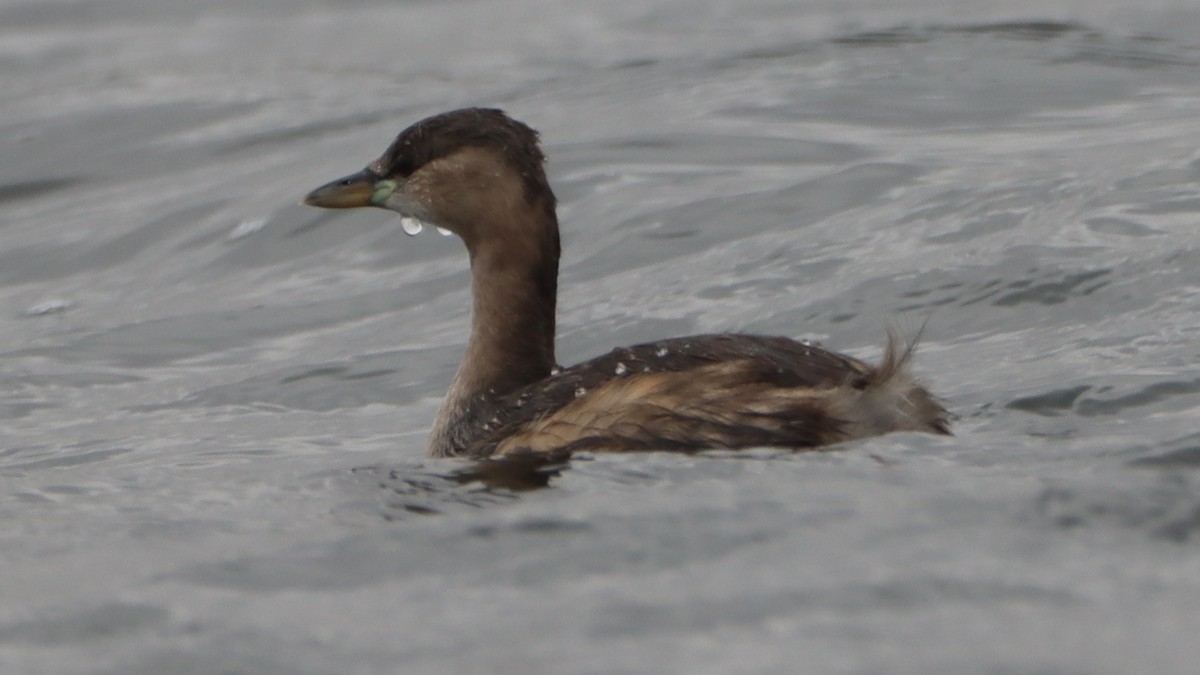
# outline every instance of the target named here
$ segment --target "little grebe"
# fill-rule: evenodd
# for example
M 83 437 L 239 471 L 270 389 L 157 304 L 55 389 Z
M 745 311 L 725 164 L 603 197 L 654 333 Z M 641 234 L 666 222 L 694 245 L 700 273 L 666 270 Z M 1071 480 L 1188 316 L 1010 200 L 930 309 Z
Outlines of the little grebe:
M 879 366 L 787 338 L 729 334 L 685 337 L 626 347 L 570 368 L 558 369 L 555 359 L 555 313 L 560 246 L 555 197 L 546 179 L 537 132 L 498 110 L 471 108 L 431 116 L 402 131 L 385 153 L 362 171 L 315 189 L 304 203 L 323 208 L 380 207 L 445 229 L 461 237 L 471 258 L 473 306 L 467 351 L 433 425 L 428 452 L 432 456 L 489 456 L 523 452 L 691 450 L 761 446 L 804 448 L 902 430 L 949 434 L 946 410 L 906 372 L 910 353 L 891 335 Z

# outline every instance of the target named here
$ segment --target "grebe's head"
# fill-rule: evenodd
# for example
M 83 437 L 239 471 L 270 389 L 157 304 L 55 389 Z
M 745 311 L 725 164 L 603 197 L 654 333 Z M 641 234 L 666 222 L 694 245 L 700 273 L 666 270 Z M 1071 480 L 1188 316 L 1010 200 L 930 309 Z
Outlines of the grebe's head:
M 464 239 L 470 248 L 484 234 L 480 229 L 529 219 L 520 212 L 533 208 L 553 218 L 555 199 L 544 174 L 544 157 L 535 130 L 495 109 L 467 108 L 431 116 L 405 129 L 380 157 L 361 171 L 321 186 L 306 196 L 305 204 L 325 208 L 381 207 L 450 230 Z

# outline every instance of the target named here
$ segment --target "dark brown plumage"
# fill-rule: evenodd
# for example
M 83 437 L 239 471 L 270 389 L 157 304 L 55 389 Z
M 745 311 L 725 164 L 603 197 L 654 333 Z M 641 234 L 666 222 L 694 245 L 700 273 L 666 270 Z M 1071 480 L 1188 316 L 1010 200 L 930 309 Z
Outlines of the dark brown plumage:
M 892 337 L 879 367 L 789 338 L 723 334 L 676 338 L 624 348 L 561 371 L 553 359 L 559 242 L 555 197 L 546 179 L 536 131 L 496 110 L 472 108 L 435 115 L 404 130 L 381 157 L 359 173 L 315 189 L 305 203 L 330 208 L 377 206 L 431 222 L 458 234 L 467 246 L 472 268 L 473 313 L 467 352 L 433 427 L 430 455 L 492 456 L 526 452 L 563 454 L 575 451 L 693 450 L 761 446 L 806 448 L 903 429 L 949 434 L 945 409 L 906 373 L 912 351 Z
M 403 130 L 387 149 L 369 168 L 386 178 L 407 178 L 429 162 L 450 156 L 466 147 L 491 148 L 522 177 L 530 200 L 543 199 L 554 209 L 556 202 L 544 172 L 545 157 L 540 148 L 538 132 L 520 122 L 509 118 L 500 110 L 485 108 L 469 108 L 431 116 L 420 121 Z

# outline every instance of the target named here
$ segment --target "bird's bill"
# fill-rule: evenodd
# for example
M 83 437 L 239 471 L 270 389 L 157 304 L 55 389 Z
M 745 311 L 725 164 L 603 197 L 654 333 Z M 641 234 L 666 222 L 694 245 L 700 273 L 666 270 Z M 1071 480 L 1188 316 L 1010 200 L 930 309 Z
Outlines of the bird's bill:
M 376 182 L 380 178 L 368 170 L 364 170 L 358 173 L 338 179 L 317 188 L 309 193 L 304 199 L 303 204 L 322 208 L 339 209 L 374 206 L 372 198 L 376 190 Z

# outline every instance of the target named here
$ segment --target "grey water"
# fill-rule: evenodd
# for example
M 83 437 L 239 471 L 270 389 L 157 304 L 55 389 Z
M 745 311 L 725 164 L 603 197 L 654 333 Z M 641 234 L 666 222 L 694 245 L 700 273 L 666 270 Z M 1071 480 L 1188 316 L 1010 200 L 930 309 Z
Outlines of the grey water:
M 0 673 L 1187 673 L 1200 658 L 1200 49 L 1200 9 L 1190 2 L 901 0 L 564 2 L 0 0 Z M 363 167 L 409 122 L 465 104 L 498 106 L 542 131 L 565 232 L 558 356 L 568 364 L 624 344 L 695 332 L 742 331 L 805 337 L 864 358 L 878 358 L 887 325 L 923 335 L 915 370 L 955 413 L 954 438 L 899 434 L 813 453 L 582 456 L 512 484 L 471 475 L 469 463 L 422 458 L 426 431 L 463 348 L 469 300 L 465 253 L 456 238 L 405 236 L 398 218 L 383 212 L 322 212 L 296 204 L 309 188 Z

